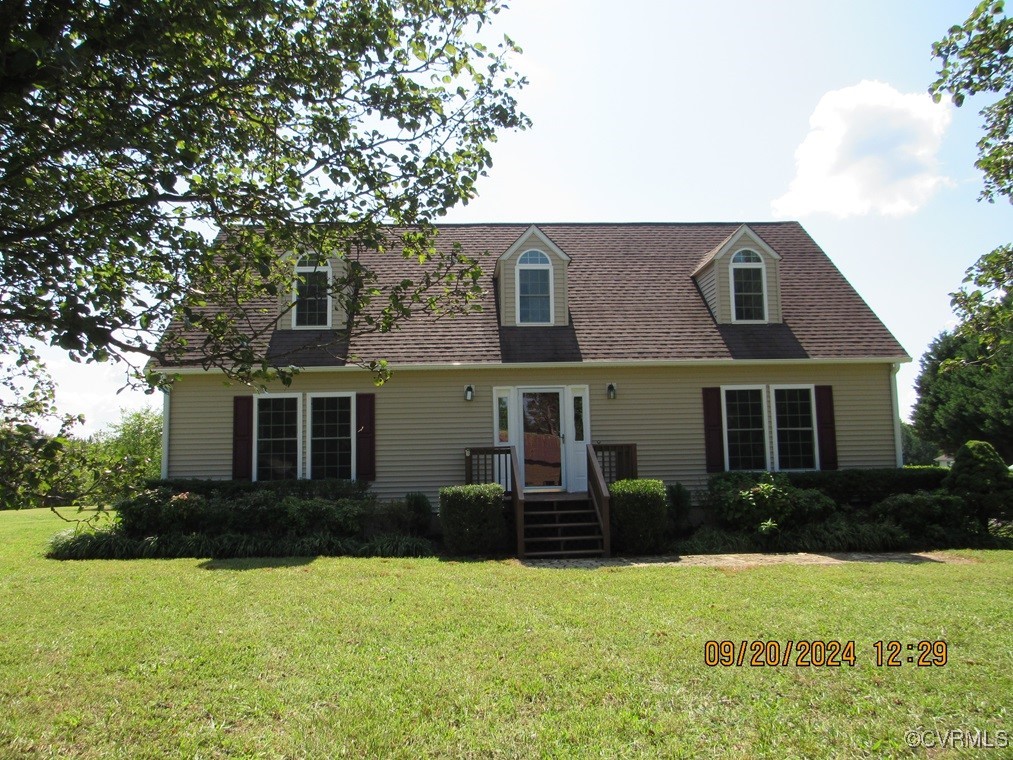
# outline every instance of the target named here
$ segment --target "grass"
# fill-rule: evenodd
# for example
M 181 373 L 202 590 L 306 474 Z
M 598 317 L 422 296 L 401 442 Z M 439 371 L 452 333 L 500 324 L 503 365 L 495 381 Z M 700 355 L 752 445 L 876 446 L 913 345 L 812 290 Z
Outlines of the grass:
M 926 757 L 904 743 L 907 729 L 1013 732 L 1013 627 L 1010 616 L 1013 551 L 960 552 L 971 564 L 858 563 L 840 566 L 771 566 L 748 569 L 621 567 L 591 570 L 534 569 L 512 562 L 451 562 L 435 559 L 160 560 L 59 562 L 42 558 L 47 538 L 65 527 L 46 511 L 0 512 L 0 757 L 524 757 Z M 855 640 L 856 668 L 705 667 L 702 654 L 706 640 Z M 944 667 L 875 667 L 873 641 L 947 640 L 950 660 Z

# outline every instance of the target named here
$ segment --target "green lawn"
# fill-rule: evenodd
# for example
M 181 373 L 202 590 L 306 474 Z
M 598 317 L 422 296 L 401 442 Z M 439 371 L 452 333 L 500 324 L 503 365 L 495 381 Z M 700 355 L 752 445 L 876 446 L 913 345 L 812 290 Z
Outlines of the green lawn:
M 938 750 L 908 749 L 905 731 L 964 731 L 1013 732 L 1013 552 L 961 552 L 975 563 L 910 565 L 866 563 L 837 566 L 774 566 L 734 571 L 706 568 L 531 569 L 514 562 L 361 559 L 112 561 L 58 562 L 42 558 L 47 538 L 64 526 L 49 512 L 0 513 L 0 757 L 331 757 L 335 756 L 454 757 L 936 757 Z M 855 640 L 856 667 L 706 667 L 705 640 Z M 946 640 L 949 658 L 943 667 L 876 667 L 873 641 Z M 967 748 L 943 752 L 945 756 L 981 752 Z M 1013 749 L 995 749 L 989 757 L 1009 757 Z

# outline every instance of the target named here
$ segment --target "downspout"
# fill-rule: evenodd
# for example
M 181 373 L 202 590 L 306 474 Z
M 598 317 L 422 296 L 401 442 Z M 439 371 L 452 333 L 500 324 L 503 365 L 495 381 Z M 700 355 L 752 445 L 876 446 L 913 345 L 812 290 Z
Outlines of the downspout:
M 161 478 L 164 480 L 168 478 L 169 466 L 169 427 L 170 405 L 170 391 L 166 388 L 163 392 L 162 428 Z
M 890 382 L 893 415 L 894 421 L 895 455 L 896 467 L 899 468 L 903 467 L 903 449 L 902 444 L 901 421 L 899 413 L 899 406 L 897 384 L 896 378 L 900 368 L 900 363 L 892 363 Z

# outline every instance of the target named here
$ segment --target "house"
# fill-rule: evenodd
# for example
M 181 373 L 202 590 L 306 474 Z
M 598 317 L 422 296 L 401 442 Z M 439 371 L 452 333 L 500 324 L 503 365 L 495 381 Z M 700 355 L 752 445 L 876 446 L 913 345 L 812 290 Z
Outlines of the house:
M 439 229 L 438 246 L 460 245 L 473 256 L 482 255 L 483 311 L 447 319 L 413 318 L 396 331 L 345 338 L 343 312 L 322 286 L 342 262 L 296 261 L 304 278 L 293 307 L 264 338 L 268 351 L 284 351 L 302 370 L 289 385 L 258 394 L 199 367 L 195 354 L 171 369 L 181 375 L 166 398 L 164 477 L 255 479 L 339 477 L 370 480 L 379 497 L 397 497 L 419 489 L 434 497 L 440 487 L 464 482 L 475 452 L 490 447 L 514 447 L 520 496 L 588 492 L 588 443 L 634 445 L 638 475 L 703 489 L 709 473 L 727 470 L 794 470 L 901 466 L 901 447 L 895 372 L 910 357 L 799 223 L 733 224 L 515 224 L 447 225 Z M 344 354 L 388 359 L 394 377 L 378 389 L 370 372 L 344 363 Z M 377 255 L 369 262 L 383 279 L 398 280 L 403 258 Z M 503 480 L 509 457 L 495 462 L 493 478 Z

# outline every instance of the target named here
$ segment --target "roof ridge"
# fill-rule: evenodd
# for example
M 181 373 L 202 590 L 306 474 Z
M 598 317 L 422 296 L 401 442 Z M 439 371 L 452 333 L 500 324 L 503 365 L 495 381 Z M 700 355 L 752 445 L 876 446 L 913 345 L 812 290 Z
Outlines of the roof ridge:
M 432 225 L 438 228 L 461 227 L 534 227 L 553 226 L 586 227 L 628 227 L 647 226 L 658 227 L 727 226 L 738 227 L 743 225 L 750 226 L 802 226 L 797 220 L 776 220 L 774 221 L 718 221 L 702 222 L 698 221 L 688 222 L 663 221 L 647 222 L 643 221 L 627 222 L 569 222 L 565 221 L 545 222 L 469 222 L 448 223 L 437 222 Z M 400 225 L 389 225 L 396 228 Z

